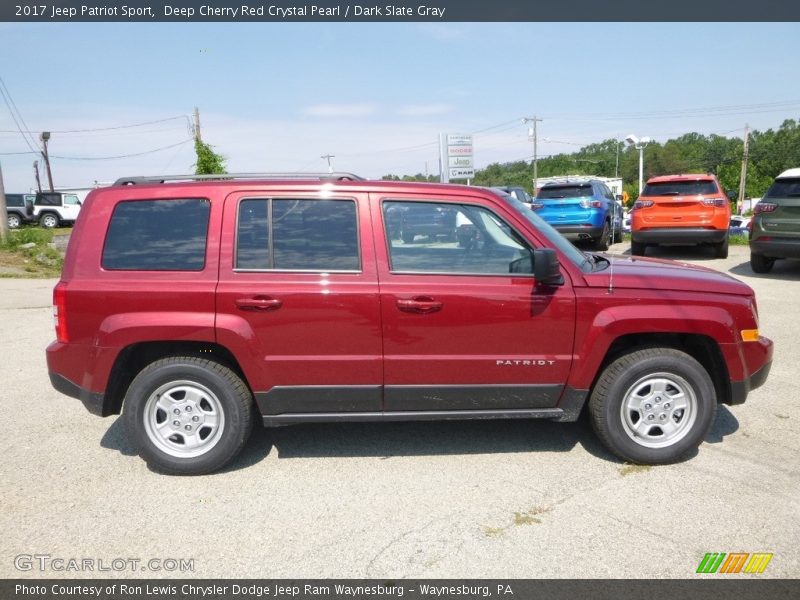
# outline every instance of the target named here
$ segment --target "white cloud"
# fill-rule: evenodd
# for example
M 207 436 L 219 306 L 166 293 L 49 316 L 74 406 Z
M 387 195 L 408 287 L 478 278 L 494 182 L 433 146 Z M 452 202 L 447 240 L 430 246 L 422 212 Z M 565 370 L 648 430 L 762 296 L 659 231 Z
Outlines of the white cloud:
M 452 105 L 441 103 L 434 103 L 430 104 L 426 104 L 408 105 L 400 107 L 396 112 L 398 115 L 415 117 L 437 115 L 450 113 L 453 109 Z
M 377 106 L 370 103 L 355 103 L 351 104 L 327 104 L 313 105 L 305 108 L 303 112 L 305 115 L 323 118 L 358 117 L 370 116 L 377 112 Z

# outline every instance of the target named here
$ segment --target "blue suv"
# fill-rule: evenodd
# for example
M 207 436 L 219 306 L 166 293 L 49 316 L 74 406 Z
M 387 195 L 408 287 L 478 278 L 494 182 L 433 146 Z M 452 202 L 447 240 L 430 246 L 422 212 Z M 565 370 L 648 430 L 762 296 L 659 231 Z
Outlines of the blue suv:
M 610 245 L 622 239 L 622 207 L 615 199 L 611 191 L 602 181 L 591 179 L 575 180 L 547 184 L 540 189 L 531 207 L 545 220 L 569 240 L 591 242 L 594 250 L 606 251 Z

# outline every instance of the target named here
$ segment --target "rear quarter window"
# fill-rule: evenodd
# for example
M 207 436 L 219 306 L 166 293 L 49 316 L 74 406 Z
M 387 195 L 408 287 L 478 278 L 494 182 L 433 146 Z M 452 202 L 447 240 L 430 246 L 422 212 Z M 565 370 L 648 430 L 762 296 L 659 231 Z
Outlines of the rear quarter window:
M 210 208 L 210 202 L 206 199 L 161 199 L 144 201 L 121 201 L 114 209 L 106 237 L 102 258 L 102 268 L 109 270 L 178 271 L 200 271 L 204 268 Z

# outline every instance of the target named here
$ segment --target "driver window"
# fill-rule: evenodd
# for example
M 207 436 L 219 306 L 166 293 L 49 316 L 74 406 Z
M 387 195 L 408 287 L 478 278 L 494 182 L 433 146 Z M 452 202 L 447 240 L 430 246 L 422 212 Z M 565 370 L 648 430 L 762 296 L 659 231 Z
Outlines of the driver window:
M 383 203 L 384 224 L 389 247 L 390 267 L 393 272 L 483 274 L 496 275 L 507 275 L 515 270 L 511 263 L 530 256 L 529 246 L 509 225 L 489 210 L 478 206 L 451 203 L 394 201 L 388 200 Z

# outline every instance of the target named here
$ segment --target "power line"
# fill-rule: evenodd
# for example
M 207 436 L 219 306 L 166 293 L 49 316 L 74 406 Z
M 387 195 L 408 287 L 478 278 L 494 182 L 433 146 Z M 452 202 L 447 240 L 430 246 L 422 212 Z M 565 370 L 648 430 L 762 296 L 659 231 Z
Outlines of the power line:
M 193 137 L 180 142 L 166 146 L 142 152 L 123 155 L 100 157 L 83 157 L 61 156 L 51 156 L 54 158 L 65 160 L 94 161 L 97 160 L 112 160 L 126 158 L 136 157 L 163 151 L 183 145 L 193 141 Z
M 188 115 L 179 115 L 173 117 L 125 125 L 107 127 L 67 130 L 50 130 L 51 133 L 64 134 L 80 133 L 108 131 L 133 128 L 176 120 L 182 119 L 186 120 L 187 125 L 192 125 Z M 39 133 L 35 131 L 25 129 L 24 133 Z M 7 133 L 15 131 L 13 130 L 0 130 L 0 132 Z
M 3 99 L 20 134 L 31 151 L 36 152 L 35 144 L 31 144 L 29 137 L 30 132 L 27 131 L 27 125 L 25 125 L 21 115 L 18 110 L 15 115 L 16 104 L 14 103 L 9 91 L 1 77 L 0 78 L 0 93 L 3 97 Z

